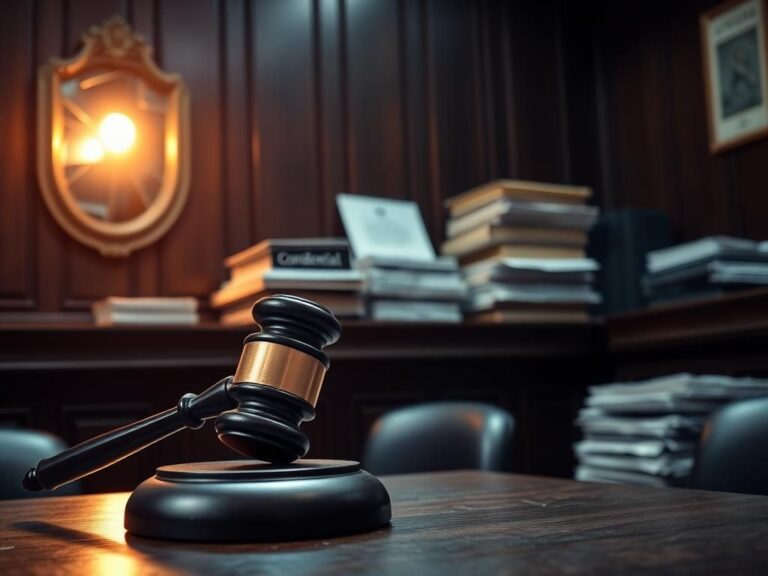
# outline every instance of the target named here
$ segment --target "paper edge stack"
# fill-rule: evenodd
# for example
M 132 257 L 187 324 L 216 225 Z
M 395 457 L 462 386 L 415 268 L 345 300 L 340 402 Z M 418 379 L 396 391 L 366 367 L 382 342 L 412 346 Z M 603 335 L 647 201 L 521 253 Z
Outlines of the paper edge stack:
M 573 446 L 578 462 L 575 474 L 577 480 L 662 486 L 686 486 L 689 482 L 695 462 L 695 452 L 699 436 L 709 416 L 717 409 L 730 402 L 768 395 L 768 379 L 706 374 L 677 373 L 635 382 L 618 382 L 590 387 L 588 396 L 576 422 L 583 433 L 583 439 Z
M 368 309 L 368 317 L 372 320 L 383 322 L 416 322 L 457 323 L 463 321 L 462 304 L 466 296 L 466 286 L 460 273 L 455 258 L 437 258 L 431 261 L 369 257 L 358 261 L 358 265 L 365 276 L 365 290 Z

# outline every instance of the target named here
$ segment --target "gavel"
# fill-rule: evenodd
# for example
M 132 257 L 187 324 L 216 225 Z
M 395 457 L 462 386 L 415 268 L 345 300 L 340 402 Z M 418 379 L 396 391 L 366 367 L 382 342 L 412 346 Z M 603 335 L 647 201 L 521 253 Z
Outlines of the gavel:
M 109 466 L 185 428 L 198 429 L 209 419 L 215 418 L 215 429 L 219 439 L 228 447 L 250 458 L 277 464 L 290 463 L 304 456 L 309 451 L 309 441 L 299 424 L 315 418 L 315 408 L 325 374 L 331 363 L 322 348 L 337 342 L 341 333 L 341 325 L 329 310 L 315 303 L 293 296 L 279 295 L 259 300 L 253 307 L 253 316 L 262 331 L 247 336 L 235 375 L 226 377 L 200 394 L 184 394 L 175 407 L 137 422 L 90 439 L 57 455 L 43 460 L 28 472 L 23 481 L 24 487 L 32 491 L 51 490 Z

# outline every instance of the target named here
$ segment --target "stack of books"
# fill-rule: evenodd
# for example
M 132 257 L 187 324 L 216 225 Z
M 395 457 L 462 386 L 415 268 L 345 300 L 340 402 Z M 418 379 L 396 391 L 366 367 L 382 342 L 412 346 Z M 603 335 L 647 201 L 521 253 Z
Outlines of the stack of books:
M 431 261 L 401 258 L 367 257 L 358 261 L 358 267 L 365 275 L 365 288 L 370 319 L 381 321 L 461 322 L 463 318 L 461 306 L 467 294 L 466 285 L 460 273 L 456 259 L 448 257 L 438 258 Z
M 579 464 L 575 475 L 578 480 L 640 484 L 660 486 L 683 486 L 688 484 L 693 469 L 698 438 L 709 415 L 716 409 L 729 402 L 768 394 L 768 380 L 717 375 L 696 375 L 681 373 L 635 383 L 618 383 L 592 387 L 590 393 L 577 421 L 583 432 L 583 440 L 574 445 Z
M 345 239 L 323 238 L 303 239 L 269 239 L 230 257 L 224 261 L 231 277 L 211 297 L 211 306 L 220 311 L 220 323 L 227 325 L 252 325 L 251 307 L 260 298 L 282 293 L 287 293 L 314 301 L 326 307 L 338 317 L 343 318 L 364 316 L 365 304 L 362 294 L 363 277 L 360 271 L 354 268 L 348 243 Z
M 688 243 L 650 252 L 647 257 L 647 274 L 644 279 L 644 288 L 650 304 L 659 304 L 713 297 L 738 289 L 768 285 L 768 241 L 760 242 L 724 236 L 712 236 Z
M 447 239 L 442 246 L 442 254 L 453 256 L 459 260 L 469 288 L 466 310 L 469 319 L 484 322 L 583 322 L 588 320 L 588 305 L 600 303 L 600 296 L 593 288 L 594 273 L 600 267 L 595 261 L 586 257 L 587 232 L 597 218 L 598 209 L 585 204 L 592 194 L 590 188 L 520 181 L 501 180 L 489 183 L 452 198 L 445 203 L 450 215 L 446 229 Z
M 198 302 L 195 298 L 187 297 L 166 298 L 162 297 L 109 297 L 91 304 L 95 323 L 100 326 L 145 324 L 162 325 L 185 324 L 183 325 L 195 324 L 199 323 Z

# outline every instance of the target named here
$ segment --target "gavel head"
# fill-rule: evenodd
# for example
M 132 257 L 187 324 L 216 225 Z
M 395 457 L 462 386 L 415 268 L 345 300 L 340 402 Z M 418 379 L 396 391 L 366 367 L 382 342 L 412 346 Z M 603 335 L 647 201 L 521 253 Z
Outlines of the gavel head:
M 332 313 L 322 306 L 301 298 L 284 294 L 259 300 L 253 307 L 253 315 L 262 330 L 247 337 L 230 392 L 238 403 L 238 408 L 223 413 L 215 420 L 215 428 L 219 438 L 225 445 L 246 456 L 274 463 L 288 463 L 304 456 L 309 448 L 309 440 L 300 427 L 301 422 L 312 420 L 315 415 L 315 408 L 325 373 L 331 364 L 322 349 L 338 340 L 341 333 L 341 326 Z

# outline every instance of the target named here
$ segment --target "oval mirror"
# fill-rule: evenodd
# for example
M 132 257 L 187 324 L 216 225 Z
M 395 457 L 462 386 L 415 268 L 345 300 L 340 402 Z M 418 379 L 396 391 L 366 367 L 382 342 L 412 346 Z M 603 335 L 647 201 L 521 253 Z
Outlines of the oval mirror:
M 51 59 L 39 72 L 38 121 L 39 125 L 38 176 L 45 201 L 58 223 L 74 238 L 110 256 L 123 256 L 156 240 L 167 231 L 180 214 L 188 194 L 189 166 L 189 103 L 186 89 L 179 75 L 163 73 L 152 61 L 150 49 L 139 35 L 134 34 L 122 18 L 117 15 L 84 35 L 82 51 L 71 60 Z

